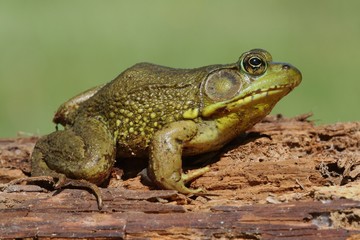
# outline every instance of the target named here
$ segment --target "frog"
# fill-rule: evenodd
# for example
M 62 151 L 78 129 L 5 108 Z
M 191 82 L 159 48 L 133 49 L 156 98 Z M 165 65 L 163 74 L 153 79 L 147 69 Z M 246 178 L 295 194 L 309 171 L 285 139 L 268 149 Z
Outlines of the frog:
M 301 72 L 295 67 L 287 63 L 273 62 L 271 54 L 264 49 L 253 49 L 242 54 L 234 64 L 218 64 L 190 69 L 172 68 L 149 63 L 139 63 L 127 69 L 110 82 L 90 89 L 75 96 L 60 106 L 53 119 L 54 123 L 64 127 L 40 138 L 37 142 L 31 156 L 31 177 L 50 177 L 57 180 L 53 183 L 57 189 L 69 185 L 91 188 L 102 206 L 102 198 L 98 187 L 108 179 L 116 162 L 136 158 L 144 158 L 148 159 L 147 175 L 157 188 L 177 191 L 183 195 L 207 193 L 204 188 L 190 188 L 188 183 L 209 171 L 211 167 L 207 166 L 185 173 L 182 167 L 183 158 L 219 151 L 222 147 L 249 129 L 269 114 L 277 102 L 299 85 L 302 79 Z

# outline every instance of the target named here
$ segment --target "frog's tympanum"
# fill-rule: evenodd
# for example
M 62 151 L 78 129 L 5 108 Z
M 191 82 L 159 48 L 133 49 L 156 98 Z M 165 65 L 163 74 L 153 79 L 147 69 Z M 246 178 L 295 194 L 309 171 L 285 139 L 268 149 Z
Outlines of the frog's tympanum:
M 89 90 L 74 97 L 60 107 L 54 117 L 54 122 L 64 126 L 64 130 L 59 130 L 43 137 L 37 142 L 31 158 L 32 164 L 32 176 L 50 176 L 57 179 L 56 188 L 69 184 L 91 187 L 98 195 L 96 186 L 107 180 L 116 160 L 135 158 L 148 158 L 147 174 L 159 188 L 176 190 L 181 193 L 188 194 L 203 192 L 203 189 L 192 189 L 185 186 L 186 183 L 208 171 L 208 166 L 184 175 L 182 169 L 182 156 L 192 156 L 218 150 L 227 143 L 257 123 L 269 113 L 277 102 L 301 82 L 301 73 L 294 67 L 285 63 L 273 62 L 270 53 L 260 49 L 255 49 L 243 54 L 237 62 L 232 64 L 206 66 L 194 69 L 175 69 L 147 63 L 140 63 L 130 67 L 109 83 Z

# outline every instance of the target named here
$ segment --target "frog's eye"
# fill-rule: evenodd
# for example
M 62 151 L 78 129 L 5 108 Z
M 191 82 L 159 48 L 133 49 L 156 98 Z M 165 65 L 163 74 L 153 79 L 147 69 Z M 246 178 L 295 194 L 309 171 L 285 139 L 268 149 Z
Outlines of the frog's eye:
M 253 75 L 259 75 L 263 74 L 266 70 L 267 66 L 266 62 L 262 57 L 257 54 L 250 54 L 246 56 L 245 56 L 242 62 L 243 68 L 248 74 Z
M 217 101 L 221 101 L 230 99 L 237 95 L 241 89 L 242 85 L 241 77 L 237 72 L 232 70 L 227 69 L 225 70 L 221 70 L 211 74 L 208 77 L 205 84 L 205 92 L 208 97 L 213 100 Z

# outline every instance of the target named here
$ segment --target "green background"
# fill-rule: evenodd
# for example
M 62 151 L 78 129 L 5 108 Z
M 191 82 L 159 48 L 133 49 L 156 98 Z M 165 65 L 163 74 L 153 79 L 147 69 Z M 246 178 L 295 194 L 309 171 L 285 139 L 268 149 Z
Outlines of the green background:
M 291 116 L 311 111 L 315 114 L 313 118 L 318 124 L 342 121 L 355 121 L 360 119 L 360 81 L 359 77 L 360 61 L 360 1 L 305 0 L 209 1 L 194 1 L 190 0 L 172 1 L 147 0 L 139 1 L 113 1 L 71 0 L 54 1 L 44 0 L 0 1 L 0 137 L 14 137 L 20 132 L 43 135 L 55 129 L 51 119 L 58 106 L 72 96 L 91 87 L 111 80 L 126 68 L 138 62 L 145 61 L 178 68 L 192 68 L 211 64 L 235 62 L 242 53 L 253 48 L 264 48 L 273 55 L 274 60 L 291 63 L 302 71 L 303 81 L 299 87 L 277 105 L 273 112 Z

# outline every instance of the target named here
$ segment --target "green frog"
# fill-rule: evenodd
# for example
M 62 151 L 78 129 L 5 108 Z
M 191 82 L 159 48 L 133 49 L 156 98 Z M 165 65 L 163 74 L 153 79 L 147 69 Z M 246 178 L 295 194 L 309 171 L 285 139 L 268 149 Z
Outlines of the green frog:
M 210 167 L 203 167 L 185 175 L 182 169 L 182 157 L 191 156 L 216 151 L 251 127 L 265 117 L 279 100 L 295 88 L 301 81 L 301 72 L 290 64 L 273 62 L 272 57 L 266 50 L 254 49 L 241 55 L 237 63 L 207 66 L 193 69 L 176 69 L 148 63 L 140 63 L 130 67 L 109 83 L 91 89 L 76 96 L 60 106 L 54 117 L 54 123 L 63 125 L 64 129 L 56 131 L 38 140 L 31 157 L 32 167 L 31 176 L 49 176 L 56 179 L 55 187 L 59 188 L 69 184 L 88 187 L 95 191 L 100 205 L 102 205 L 101 195 L 96 187 L 108 179 L 115 162 L 131 158 L 148 158 L 147 174 L 156 186 L 162 189 L 172 189 L 184 194 L 204 193 L 204 189 L 193 189 L 186 186 L 188 182 L 208 171 Z

